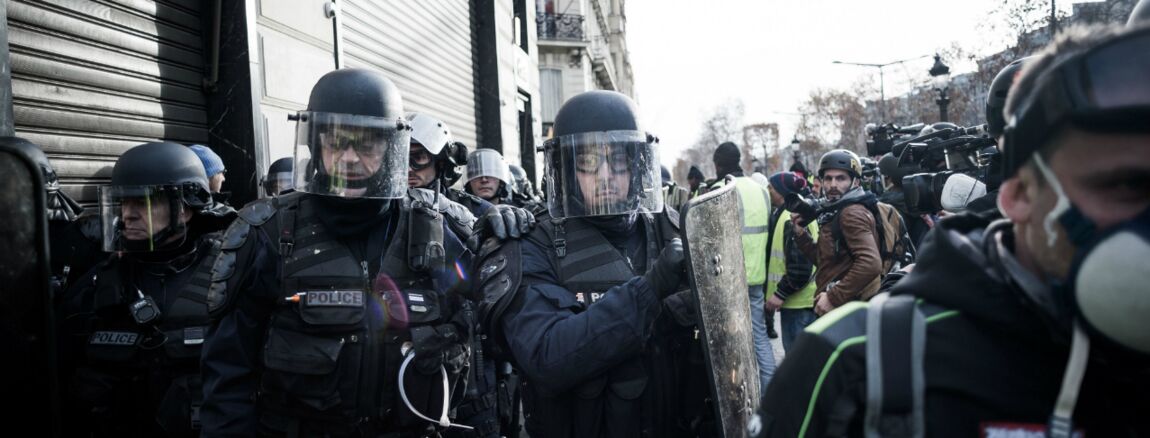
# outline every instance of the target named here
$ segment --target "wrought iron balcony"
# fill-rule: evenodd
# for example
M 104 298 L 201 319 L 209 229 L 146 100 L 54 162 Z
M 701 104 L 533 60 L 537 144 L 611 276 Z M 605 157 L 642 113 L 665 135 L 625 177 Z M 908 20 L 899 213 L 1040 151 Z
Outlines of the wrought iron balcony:
M 585 41 L 585 35 L 583 25 L 585 16 L 576 14 L 538 13 L 536 19 L 537 23 L 538 35 L 539 39 L 555 40 L 578 41 Z

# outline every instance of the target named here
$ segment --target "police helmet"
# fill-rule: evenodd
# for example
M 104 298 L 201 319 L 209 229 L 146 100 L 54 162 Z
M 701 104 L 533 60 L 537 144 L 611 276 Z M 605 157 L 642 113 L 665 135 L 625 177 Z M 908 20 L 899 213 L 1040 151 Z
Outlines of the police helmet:
M 560 108 L 555 118 L 554 137 L 546 142 L 543 147 L 546 169 L 548 210 L 554 218 L 627 214 L 640 211 L 657 212 L 662 210 L 663 204 L 657 148 L 658 139 L 641 128 L 638 119 L 638 107 L 632 99 L 618 92 L 597 90 L 581 93 L 571 98 Z M 585 196 L 584 190 L 595 190 Z
M 211 204 L 212 200 L 204 167 L 195 153 L 183 145 L 167 142 L 153 142 L 139 145 L 128 150 L 121 155 L 113 167 L 110 186 L 100 187 L 100 208 L 104 226 L 104 250 L 109 251 L 150 251 L 170 247 L 172 236 L 183 236 L 187 221 L 180 218 L 187 212 L 199 212 Z
M 403 197 L 406 190 L 409 139 L 411 128 L 403 116 L 402 97 L 394 84 L 379 72 L 365 69 L 342 69 L 327 73 L 313 86 L 307 109 L 292 117 L 298 122 L 295 160 L 300 163 L 307 162 L 307 167 L 295 173 L 295 188 L 299 191 L 334 197 L 395 199 Z

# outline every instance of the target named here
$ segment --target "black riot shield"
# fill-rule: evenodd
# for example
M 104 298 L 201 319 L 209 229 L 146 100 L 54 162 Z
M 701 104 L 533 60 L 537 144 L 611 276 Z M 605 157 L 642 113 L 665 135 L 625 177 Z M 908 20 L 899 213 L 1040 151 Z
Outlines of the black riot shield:
M 743 435 L 748 421 L 758 407 L 760 395 L 758 366 L 754 351 L 748 293 L 741 239 L 742 221 L 739 205 L 739 195 L 732 182 L 723 187 L 694 199 L 685 206 L 681 219 L 689 276 L 698 307 L 700 329 L 703 336 L 716 415 L 721 424 L 722 435 L 726 437 L 739 437 Z
M 60 424 L 51 297 L 49 293 L 49 271 L 47 245 L 47 226 L 44 181 L 39 167 L 23 150 L 36 146 L 21 139 L 10 137 L 0 137 L 0 208 L 0 328 L 1 350 L 7 357 L 7 371 L 1 377 L 0 394 L 16 402 L 3 410 L 1 420 L 13 430 L 38 430 L 37 434 L 58 436 Z

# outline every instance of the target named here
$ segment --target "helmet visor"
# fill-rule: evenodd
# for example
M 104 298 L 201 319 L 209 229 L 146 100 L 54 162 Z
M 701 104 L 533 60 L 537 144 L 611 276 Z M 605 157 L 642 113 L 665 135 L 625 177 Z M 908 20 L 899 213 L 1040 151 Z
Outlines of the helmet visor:
M 181 200 L 181 188 L 177 186 L 103 186 L 98 189 L 100 211 L 102 224 L 103 250 L 107 252 L 125 251 L 130 252 L 149 252 L 175 245 L 183 237 L 181 217 L 185 215 L 186 206 Z
M 548 209 L 553 218 L 617 215 L 638 212 L 661 212 L 663 205 L 657 143 L 645 133 L 637 131 L 609 131 L 572 134 L 549 140 L 544 149 L 548 182 Z
M 480 149 L 471 154 L 467 163 L 467 177 L 468 181 L 481 177 L 489 177 L 497 179 L 505 183 L 511 181 L 510 171 L 506 162 L 498 153 L 492 150 L 486 150 Z
M 268 174 L 263 183 L 263 187 L 267 196 L 272 197 L 277 196 L 284 191 L 294 187 L 293 174 L 289 172 L 276 172 L 274 173 Z
M 295 190 L 320 195 L 354 198 L 398 199 L 404 196 L 407 186 L 409 132 L 401 119 L 394 119 L 333 113 L 301 112 L 298 119 L 294 172 Z

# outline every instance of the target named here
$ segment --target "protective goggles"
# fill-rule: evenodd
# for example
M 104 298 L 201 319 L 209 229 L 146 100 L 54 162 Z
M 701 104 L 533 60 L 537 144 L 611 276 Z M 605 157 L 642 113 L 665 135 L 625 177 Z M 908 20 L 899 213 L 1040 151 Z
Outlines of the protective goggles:
M 409 156 L 409 161 L 408 165 L 410 170 L 414 170 L 416 171 L 425 169 L 431 166 L 434 162 L 434 157 L 425 149 L 421 148 L 411 152 Z
M 1150 28 L 1142 28 L 1062 61 L 1042 74 L 1034 83 L 1035 92 L 1013 114 L 1004 134 L 1006 144 L 1004 150 L 1006 175 L 1011 175 L 1028 160 L 1031 154 L 1041 148 L 1059 128 L 1069 123 L 1077 128 L 1094 132 L 1150 132 L 1150 34 Z

